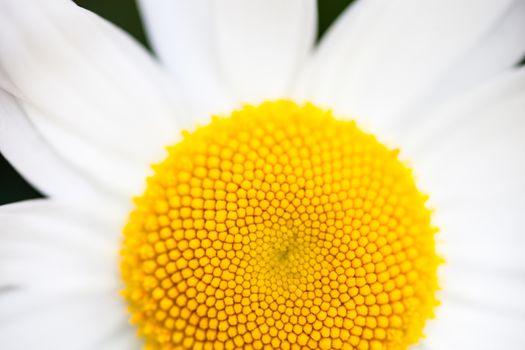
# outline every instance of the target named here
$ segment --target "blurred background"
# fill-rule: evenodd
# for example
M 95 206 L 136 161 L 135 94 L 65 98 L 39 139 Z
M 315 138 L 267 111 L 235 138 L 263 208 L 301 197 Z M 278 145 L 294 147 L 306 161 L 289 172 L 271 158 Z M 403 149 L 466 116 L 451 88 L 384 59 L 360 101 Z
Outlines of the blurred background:
M 77 4 L 96 13 L 117 25 L 134 37 L 147 48 L 150 49 L 140 18 L 135 0 L 75 0 Z M 27 199 L 42 197 L 42 195 L 22 178 L 10 165 L 0 153 L 0 205 Z M 320 38 L 327 28 L 337 17 L 353 0 L 317 0 L 319 13 L 318 20 L 318 38 Z

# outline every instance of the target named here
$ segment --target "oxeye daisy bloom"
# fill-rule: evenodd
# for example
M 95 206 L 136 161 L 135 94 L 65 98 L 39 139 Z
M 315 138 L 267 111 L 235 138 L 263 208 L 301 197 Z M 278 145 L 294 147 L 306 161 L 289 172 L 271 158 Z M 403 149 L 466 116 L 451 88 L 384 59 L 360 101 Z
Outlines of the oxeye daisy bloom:
M 143 0 L 140 4 L 159 63 L 125 34 L 103 20 L 65 0 L 0 0 L 0 150 L 12 164 L 48 197 L 0 207 L 0 348 L 5 349 L 335 349 L 522 349 L 525 344 L 525 280 L 523 216 L 525 188 L 525 69 L 515 67 L 525 52 L 525 2 L 521 0 L 421 0 L 389 1 L 360 0 L 346 10 L 319 43 L 315 44 L 316 2 L 304 0 L 255 0 L 193 1 Z

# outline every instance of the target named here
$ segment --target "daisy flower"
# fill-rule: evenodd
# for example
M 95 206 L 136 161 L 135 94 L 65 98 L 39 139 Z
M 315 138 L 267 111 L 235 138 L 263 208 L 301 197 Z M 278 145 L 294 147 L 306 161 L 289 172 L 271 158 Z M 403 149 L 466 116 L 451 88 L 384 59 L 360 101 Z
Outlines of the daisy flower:
M 316 45 L 316 3 L 308 0 L 140 1 L 141 9 L 160 64 L 124 33 L 102 19 L 66 0 L 0 0 L 0 145 L 3 155 L 47 198 L 8 205 L 0 208 L 0 348 L 5 349 L 302 349 L 522 349 L 525 345 L 525 280 L 523 216 L 525 188 L 525 70 L 516 66 L 525 52 L 525 2 L 521 0 L 406 0 L 392 1 L 360 0 L 347 9 Z

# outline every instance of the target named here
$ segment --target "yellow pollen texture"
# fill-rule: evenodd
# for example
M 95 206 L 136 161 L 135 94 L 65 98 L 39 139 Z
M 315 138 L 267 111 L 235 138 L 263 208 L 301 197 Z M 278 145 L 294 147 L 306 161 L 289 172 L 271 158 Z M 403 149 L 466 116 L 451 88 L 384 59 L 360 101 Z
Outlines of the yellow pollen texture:
M 405 349 L 422 338 L 425 321 L 432 317 L 436 304 L 437 270 L 440 260 L 435 251 L 435 228 L 431 225 L 430 212 L 425 206 L 426 196 L 417 189 L 410 169 L 398 160 L 398 154 L 359 129 L 354 122 L 334 119 L 332 113 L 309 104 L 301 105 L 288 101 L 274 101 L 255 106 L 246 106 L 227 117 L 214 117 L 210 124 L 184 135 L 179 143 L 168 148 L 168 157 L 155 167 L 143 195 L 135 199 L 135 207 L 124 230 L 120 267 L 132 322 L 145 342 L 145 349 Z

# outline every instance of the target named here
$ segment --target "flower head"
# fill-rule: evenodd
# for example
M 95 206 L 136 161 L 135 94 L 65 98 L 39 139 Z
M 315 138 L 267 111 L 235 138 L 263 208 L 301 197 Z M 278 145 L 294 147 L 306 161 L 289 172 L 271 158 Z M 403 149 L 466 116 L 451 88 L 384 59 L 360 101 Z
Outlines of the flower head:
M 319 44 L 315 44 L 316 3 L 309 0 L 140 1 L 145 22 L 161 64 L 113 26 L 66 0 L 0 0 L 0 151 L 48 198 L 0 208 L 0 347 L 7 349 L 232 349 L 236 348 L 315 349 L 406 349 L 420 343 L 431 348 L 521 349 L 524 337 L 521 215 L 523 210 L 525 71 L 512 67 L 524 55 L 524 1 L 357 1 L 342 14 Z

